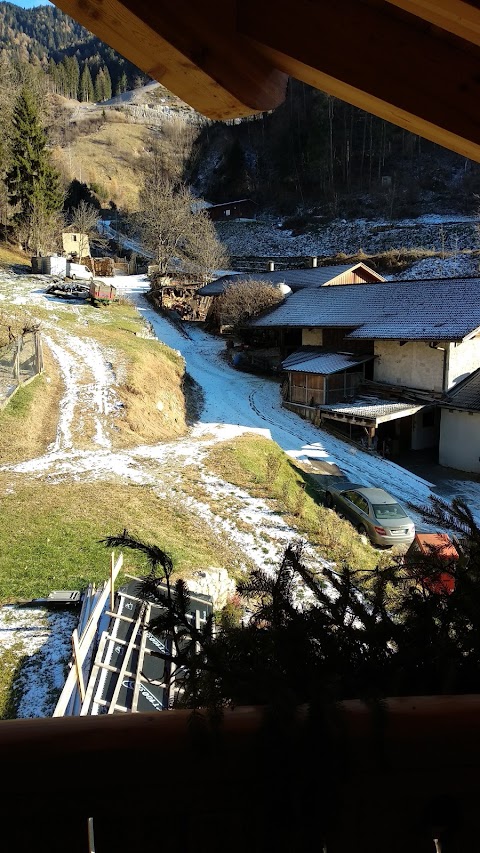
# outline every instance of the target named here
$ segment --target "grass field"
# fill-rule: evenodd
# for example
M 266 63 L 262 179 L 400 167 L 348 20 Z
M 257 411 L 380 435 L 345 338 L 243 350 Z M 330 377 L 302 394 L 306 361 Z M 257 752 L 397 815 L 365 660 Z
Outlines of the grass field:
M 27 385 L 20 388 L 4 409 L 0 411 L 0 464 L 15 462 L 41 455 L 55 439 L 59 408 L 63 387 L 58 366 L 45 346 L 44 351 L 45 372 Z
M 209 453 L 207 465 L 226 481 L 274 502 L 276 509 L 286 515 L 286 520 L 309 540 L 312 544 L 317 546 L 326 558 L 337 563 L 344 561 L 357 569 L 373 569 L 379 561 L 379 553 L 369 543 L 365 543 L 353 530 L 352 526 L 333 512 L 323 506 L 320 496 L 305 473 L 295 466 L 278 445 L 260 436 L 247 435 L 216 445 Z
M 171 554 L 176 570 L 186 578 L 196 569 L 221 565 L 235 571 L 236 555 L 219 542 L 208 526 L 179 503 L 161 498 L 148 486 L 119 484 L 113 480 L 91 483 L 67 482 L 47 485 L 43 482 L 29 481 L 12 485 L 8 474 L 0 474 L 0 488 L 2 492 L 2 528 L 0 556 L 0 603 L 22 601 L 48 594 L 52 589 L 82 588 L 90 582 L 101 582 L 108 576 L 109 555 L 100 539 L 121 533 L 126 526 L 130 533 L 160 546 Z M 132 551 L 125 554 L 126 571 L 146 570 L 145 562 Z
M 94 133 L 80 136 L 66 149 L 60 149 L 55 152 L 57 162 L 61 163 L 62 170 L 71 179 L 76 178 L 90 185 L 94 185 L 99 188 L 101 201 L 106 204 L 111 200 L 124 209 L 138 209 L 138 193 L 141 182 L 140 165 L 146 149 L 149 132 L 145 126 L 137 124 L 128 124 L 120 113 L 115 122 L 113 113 L 109 121 Z

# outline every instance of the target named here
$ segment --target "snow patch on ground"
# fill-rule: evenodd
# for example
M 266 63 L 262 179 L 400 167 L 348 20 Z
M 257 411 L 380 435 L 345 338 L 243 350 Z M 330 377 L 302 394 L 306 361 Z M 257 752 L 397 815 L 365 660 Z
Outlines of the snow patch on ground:
M 387 251 L 393 248 L 422 248 L 439 252 L 443 251 L 458 253 L 464 250 L 470 251 L 478 246 L 478 235 L 476 229 L 478 217 L 452 216 L 432 216 L 392 221 L 379 219 L 375 220 L 360 219 L 347 221 L 338 219 L 324 224 L 312 225 L 304 234 L 281 228 L 276 218 L 258 220 L 253 222 L 232 221 L 216 223 L 217 233 L 232 256 L 304 256 L 332 256 L 341 253 L 348 255 L 357 253 L 361 250 L 368 254 Z
M 39 717 L 51 715 L 65 679 L 65 669 L 71 653 L 71 634 L 78 621 L 77 613 L 61 611 L 48 611 L 42 608 L 33 608 L 14 606 L 0 607 L 0 630 L 2 651 L 14 648 L 20 660 L 27 658 L 22 664 L 19 675 L 15 683 L 15 689 L 20 698 L 17 709 L 17 717 Z

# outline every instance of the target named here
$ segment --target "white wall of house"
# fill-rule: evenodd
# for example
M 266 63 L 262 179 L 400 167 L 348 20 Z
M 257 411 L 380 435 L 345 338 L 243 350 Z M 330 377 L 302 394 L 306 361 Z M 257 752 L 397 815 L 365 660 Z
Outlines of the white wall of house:
M 376 381 L 407 386 L 413 388 L 431 391 L 442 391 L 443 381 L 443 374 L 444 352 L 430 347 L 427 342 L 419 341 L 408 341 L 402 346 L 396 341 L 374 341 L 374 350 L 376 358 L 374 362 L 374 377 Z
M 448 373 L 448 388 L 450 388 L 464 379 L 480 367 L 480 335 L 467 341 L 462 342 L 456 346 L 454 343 L 449 344 Z
M 320 328 L 302 328 L 302 346 L 321 346 L 323 343 L 323 330 Z
M 471 413 L 463 411 L 442 409 L 441 418 L 439 453 L 439 461 L 442 465 L 473 473 L 480 473 L 480 412 Z
M 421 410 L 412 416 L 412 435 L 411 444 L 412 450 L 418 450 L 433 447 L 438 443 L 439 423 L 439 419 L 436 410 L 432 407 Z

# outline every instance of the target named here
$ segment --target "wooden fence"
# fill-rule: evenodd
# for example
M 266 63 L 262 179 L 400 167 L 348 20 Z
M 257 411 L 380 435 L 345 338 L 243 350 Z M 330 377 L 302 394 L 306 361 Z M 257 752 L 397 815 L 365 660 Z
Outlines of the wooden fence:
M 0 349 L 0 409 L 4 408 L 12 397 L 21 386 L 26 384 L 43 371 L 43 354 L 41 336 L 39 330 L 33 330 L 17 337 L 15 341 Z

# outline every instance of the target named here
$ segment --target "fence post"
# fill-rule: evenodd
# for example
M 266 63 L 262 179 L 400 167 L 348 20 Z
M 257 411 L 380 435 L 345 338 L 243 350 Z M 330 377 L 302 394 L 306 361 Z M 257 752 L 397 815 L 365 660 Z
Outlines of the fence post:
M 35 362 L 36 372 L 39 374 L 43 372 L 43 351 L 41 337 L 39 331 L 35 330 L 34 334 L 35 350 Z
M 17 339 L 16 343 L 14 361 L 14 380 L 18 386 L 20 383 L 20 351 L 22 342 L 22 338 L 20 335 Z

